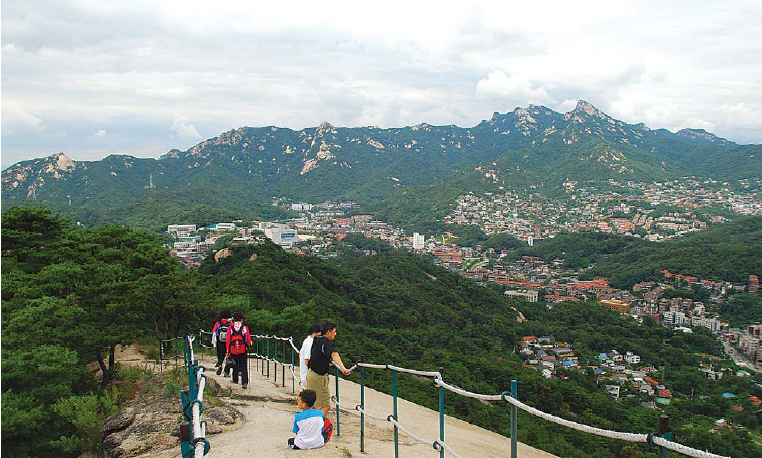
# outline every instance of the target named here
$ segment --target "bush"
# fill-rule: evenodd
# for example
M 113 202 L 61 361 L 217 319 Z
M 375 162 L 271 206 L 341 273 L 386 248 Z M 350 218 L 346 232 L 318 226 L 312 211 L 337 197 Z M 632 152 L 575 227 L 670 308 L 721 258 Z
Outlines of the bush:
M 119 410 L 115 399 L 110 393 L 106 392 L 101 395 L 92 394 L 80 396 L 73 396 L 61 399 L 54 404 L 53 409 L 58 415 L 72 425 L 76 433 L 69 436 L 61 436 L 53 445 L 68 454 L 78 452 L 96 452 L 101 442 L 100 430 L 105 420 Z

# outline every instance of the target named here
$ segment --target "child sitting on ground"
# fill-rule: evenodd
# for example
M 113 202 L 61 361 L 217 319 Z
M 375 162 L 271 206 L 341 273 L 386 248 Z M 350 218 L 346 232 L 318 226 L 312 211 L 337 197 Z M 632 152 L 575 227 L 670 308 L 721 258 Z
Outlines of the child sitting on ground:
M 298 394 L 297 401 L 297 405 L 303 412 L 296 413 L 294 419 L 293 432 L 296 433 L 296 437 L 288 439 L 288 445 L 293 449 L 312 449 L 322 447 L 325 442 L 323 432 L 325 420 L 321 410 L 313 408 L 317 396 L 315 390 L 305 389 Z

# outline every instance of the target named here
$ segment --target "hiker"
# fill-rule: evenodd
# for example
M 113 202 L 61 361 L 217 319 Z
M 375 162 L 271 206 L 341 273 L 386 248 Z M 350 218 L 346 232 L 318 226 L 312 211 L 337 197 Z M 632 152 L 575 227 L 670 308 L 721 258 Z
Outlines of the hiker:
M 241 383 L 243 389 L 247 389 L 249 379 L 247 359 L 248 359 L 247 348 L 251 346 L 252 342 L 251 335 L 247 326 L 243 325 L 243 317 L 241 313 L 236 313 L 233 318 L 233 324 L 227 328 L 226 355 L 235 362 L 237 369 L 232 369 L 232 383 L 237 384 L 239 377 L 239 372 L 241 375 Z
M 340 357 L 339 353 L 334 350 L 333 342 L 337 333 L 337 324 L 326 321 L 322 326 L 321 331 L 321 335 L 314 337 L 313 343 L 310 354 L 310 359 L 308 364 L 307 387 L 317 393 L 317 399 L 315 404 L 323 413 L 325 417 L 331 408 L 330 401 L 329 372 L 330 361 L 333 361 L 339 368 L 345 376 L 350 375 L 350 371 L 345 367 Z
M 297 405 L 302 411 L 295 414 L 292 432 L 296 433 L 295 437 L 289 438 L 287 442 L 290 448 L 298 450 L 303 449 L 313 449 L 322 447 L 330 438 L 332 431 L 332 425 L 330 421 L 324 417 L 322 411 L 314 408 L 314 404 L 317 396 L 314 390 L 306 389 L 299 393 L 297 397 Z
M 231 314 L 228 309 L 223 309 L 220 313 L 218 321 L 214 325 L 212 332 L 212 346 L 216 348 L 217 352 L 216 374 L 220 375 L 223 369 L 223 364 L 226 353 L 226 346 L 227 330 L 232 322 Z M 227 370 L 224 376 L 228 376 Z
M 321 330 L 321 325 L 317 324 L 312 324 L 308 331 L 308 335 L 303 342 L 299 352 L 300 368 L 300 376 L 303 388 L 307 386 L 307 381 L 308 365 L 310 357 L 310 352 L 315 336 L 319 335 Z

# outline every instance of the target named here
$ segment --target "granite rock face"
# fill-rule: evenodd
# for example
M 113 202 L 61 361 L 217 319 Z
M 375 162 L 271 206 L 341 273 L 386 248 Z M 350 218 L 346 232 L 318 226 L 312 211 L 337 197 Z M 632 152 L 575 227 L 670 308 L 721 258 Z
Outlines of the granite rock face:
M 129 458 L 153 450 L 159 450 L 179 446 L 179 426 L 182 419 L 182 404 L 179 394 L 167 394 L 161 376 L 157 375 L 147 382 L 147 386 L 131 404 L 107 419 L 101 430 L 102 443 L 98 453 L 98 458 Z M 205 401 L 202 413 L 203 420 L 207 422 L 207 435 L 217 434 L 233 429 L 240 415 L 234 408 L 224 405 L 218 407 Z M 207 379 L 207 393 L 219 397 L 230 396 L 230 390 L 222 387 L 214 380 Z

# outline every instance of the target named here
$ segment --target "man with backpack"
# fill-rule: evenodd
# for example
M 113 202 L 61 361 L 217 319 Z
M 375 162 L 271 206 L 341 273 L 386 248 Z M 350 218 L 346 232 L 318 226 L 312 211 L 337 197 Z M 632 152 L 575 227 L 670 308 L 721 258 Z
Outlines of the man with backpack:
M 250 332 L 247 326 L 243 325 L 243 317 L 239 312 L 234 315 L 232 325 L 228 327 L 226 339 L 226 352 L 228 357 L 235 361 L 237 368 L 233 370 L 232 381 L 234 384 L 238 384 L 239 372 L 241 373 L 241 383 L 243 389 L 247 389 L 249 379 L 248 375 L 247 352 L 247 348 L 252 345 L 252 340 Z
M 226 353 L 226 343 L 228 326 L 229 327 L 232 323 L 231 315 L 228 309 L 223 309 L 220 313 L 219 319 L 215 324 L 212 331 L 212 346 L 216 348 L 217 352 L 216 374 L 220 375 L 223 369 L 223 365 Z M 226 370 L 225 376 L 228 375 Z
M 315 408 L 320 409 L 325 417 L 331 408 L 330 399 L 329 374 L 329 369 L 331 361 L 338 367 L 345 376 L 350 375 L 350 371 L 344 366 L 339 354 L 334 348 L 334 341 L 337 334 L 337 327 L 336 323 L 326 321 L 322 326 L 321 330 L 321 334 L 314 338 L 310 354 L 310 358 L 308 363 L 307 388 L 316 392 L 316 397 Z

